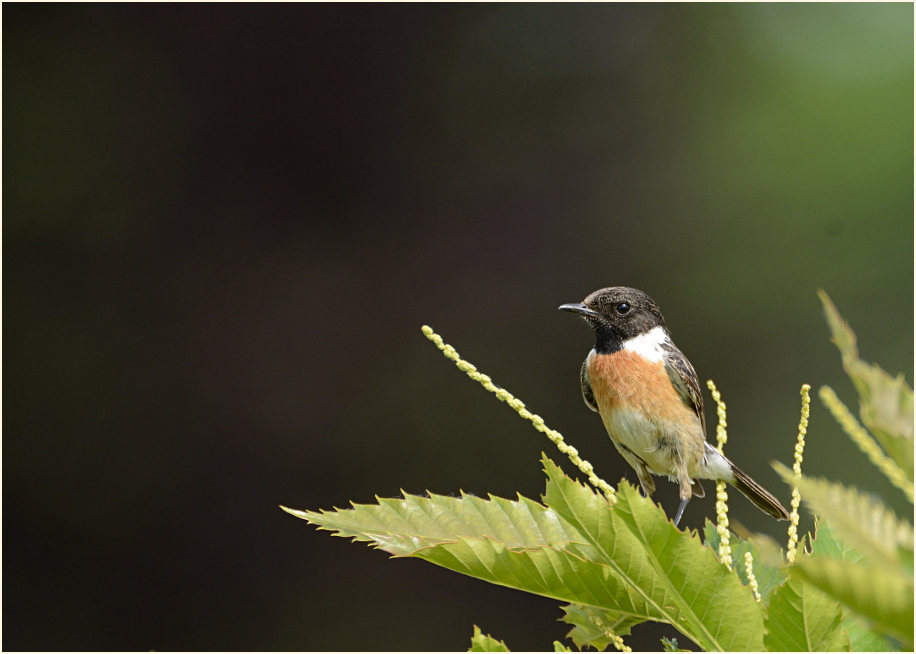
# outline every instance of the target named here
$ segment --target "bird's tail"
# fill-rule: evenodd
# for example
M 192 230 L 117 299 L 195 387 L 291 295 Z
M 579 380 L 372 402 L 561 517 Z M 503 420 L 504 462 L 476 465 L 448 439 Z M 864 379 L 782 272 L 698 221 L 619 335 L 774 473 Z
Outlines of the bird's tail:
M 775 497 L 733 463 L 729 461 L 734 478 L 730 483 L 763 511 L 779 520 L 785 520 L 789 518 L 788 512 Z

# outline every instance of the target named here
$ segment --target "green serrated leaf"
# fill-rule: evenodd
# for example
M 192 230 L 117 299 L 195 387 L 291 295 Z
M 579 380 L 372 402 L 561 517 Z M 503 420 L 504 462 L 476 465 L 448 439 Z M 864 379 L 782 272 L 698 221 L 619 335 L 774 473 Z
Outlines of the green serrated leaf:
M 857 390 L 860 400 L 860 417 L 887 453 L 907 474 L 909 479 L 913 481 L 914 463 L 913 433 L 914 401 L 913 390 L 907 385 L 902 375 L 892 377 L 877 365 L 869 364 L 859 358 L 855 334 L 839 313 L 835 306 L 825 292 L 821 289 L 819 296 L 823 304 L 832 339 L 840 351 L 844 368 Z
M 430 547 L 462 538 L 486 537 L 494 539 L 510 549 L 545 547 L 563 548 L 572 540 L 585 541 L 552 511 L 534 501 L 520 496 L 518 502 L 496 497 L 485 499 L 463 494 L 460 498 L 431 494 L 427 497 L 405 494 L 403 499 L 383 498 L 375 505 L 353 504 L 352 509 L 314 512 L 280 508 L 323 529 L 333 531 L 335 535 L 373 543 L 377 547 L 396 556 L 408 556 L 425 547 Z
M 914 608 L 913 595 L 914 589 L 913 580 L 885 568 L 870 565 L 860 562 L 853 564 L 842 560 L 826 558 L 810 558 L 792 569 L 800 578 L 830 595 L 868 619 L 874 627 L 883 633 L 898 639 L 912 649 L 913 644 Z
M 646 620 L 645 609 L 628 599 L 627 588 L 609 567 L 580 557 L 569 552 L 548 548 L 517 550 L 510 550 L 497 541 L 487 538 L 462 539 L 456 541 L 418 550 L 414 556 L 452 570 L 497 584 L 572 603 L 579 603 L 619 610 L 628 609 L 635 614 L 641 614 Z
M 758 590 L 765 605 L 770 593 L 785 581 L 787 575 L 783 557 L 781 553 L 776 556 L 769 556 L 762 555 L 759 543 L 745 540 L 732 533 L 729 542 L 732 553 L 733 566 L 742 583 L 747 586 L 749 582 L 746 571 L 745 560 L 745 553 L 750 552 L 753 558 L 753 571 L 758 584 Z M 704 525 L 704 543 L 714 551 L 718 552 L 720 538 L 715 526 L 708 518 Z
M 510 651 L 503 641 L 497 640 L 487 634 L 483 634 L 478 626 L 474 624 L 474 629 L 471 641 L 471 647 L 466 651 L 473 652 L 508 652 Z
M 554 652 L 573 652 L 570 648 L 564 645 L 559 641 L 553 641 Z
M 405 495 L 404 499 L 380 499 L 378 505 L 355 505 L 347 510 L 291 513 L 340 535 L 367 541 L 397 556 L 414 556 L 494 583 L 569 602 L 598 608 L 626 619 L 627 625 L 646 620 L 666 621 L 708 649 L 760 650 L 763 645 L 762 609 L 734 573 L 725 569 L 695 535 L 679 533 L 659 508 L 640 497 L 629 484 L 622 485 L 617 506 L 612 510 L 605 498 L 567 478 L 552 462 L 544 461 L 550 474 L 546 496 L 558 504 L 550 508 L 522 497 L 515 501 L 498 498 L 419 496 Z M 588 529 L 586 535 L 567 518 Z
M 872 559 L 882 559 L 892 565 L 899 566 L 902 560 L 900 550 L 913 551 L 913 526 L 907 522 L 899 519 L 878 499 L 855 489 L 822 479 L 803 476 L 798 479 L 790 469 L 779 463 L 774 463 L 774 467 L 787 483 L 795 485 L 799 488 L 802 498 L 812 511 L 828 522 L 834 534 L 866 556 Z
M 763 649 L 763 610 L 750 591 L 742 585 L 737 575 L 720 564 L 710 549 L 703 546 L 695 532 L 679 532 L 660 508 L 638 494 L 632 486 L 623 481 L 618 488 L 616 505 L 611 509 L 606 499 L 593 490 L 571 480 L 551 461 L 545 457 L 544 464 L 549 479 L 545 502 L 585 538 L 591 548 L 590 556 L 596 554 L 611 576 L 620 580 L 625 595 L 619 596 L 614 605 L 598 605 L 615 611 L 626 612 L 671 624 L 683 634 L 707 650 L 757 651 Z M 577 552 L 579 545 L 572 542 L 567 549 Z
M 767 614 L 765 643 L 769 651 L 849 651 L 850 646 L 848 634 L 842 627 L 843 614 L 839 602 L 825 593 L 791 577 L 771 595 Z
M 643 621 L 633 616 L 576 604 L 562 606 L 565 614 L 562 620 L 574 626 L 568 636 L 579 649 L 587 647 L 602 651 L 608 648 L 612 643 L 612 636 L 624 637 L 629 635 L 633 626 Z
M 427 498 L 406 494 L 403 500 L 379 500 L 379 505 L 356 505 L 346 510 L 314 512 L 286 510 L 292 514 L 339 535 L 366 541 L 396 556 L 414 556 L 447 568 L 497 584 L 565 601 L 617 608 L 627 595 L 622 582 L 605 566 L 592 560 L 586 540 L 551 509 L 523 497 L 514 502 L 500 498 L 483 499 L 465 495 L 460 498 L 431 495 Z M 574 541 L 578 541 L 576 553 L 565 551 Z
M 328 512 L 289 512 L 337 534 L 367 541 L 398 556 L 414 556 L 447 568 L 497 584 L 572 603 L 584 604 L 629 615 L 638 621 L 649 619 L 664 620 L 669 614 L 667 607 L 656 607 L 654 597 L 646 602 L 647 589 L 631 586 L 631 581 L 622 579 L 617 571 L 602 560 L 584 537 L 554 510 L 524 498 L 514 502 L 492 497 L 489 501 L 465 495 L 459 499 L 433 495 L 427 498 L 407 495 L 401 500 L 379 500 L 379 505 L 354 505 L 351 509 Z
M 470 496 L 455 498 L 433 495 L 427 498 L 407 495 L 401 500 L 379 500 L 379 505 L 354 505 L 352 509 L 320 512 L 286 511 L 339 535 L 365 541 L 398 556 L 415 556 L 453 570 L 494 583 L 566 601 L 625 611 L 643 620 L 650 617 L 632 601 L 625 584 L 614 571 L 597 560 L 585 538 L 549 508 L 524 498 L 514 502 L 498 498 L 486 500 Z M 574 544 L 575 552 L 567 551 Z
M 824 290 L 820 289 L 818 295 L 824 307 L 825 315 L 831 334 L 831 341 L 839 348 L 842 358 L 858 358 L 858 352 L 855 334 L 847 322 L 843 319 L 835 305 Z

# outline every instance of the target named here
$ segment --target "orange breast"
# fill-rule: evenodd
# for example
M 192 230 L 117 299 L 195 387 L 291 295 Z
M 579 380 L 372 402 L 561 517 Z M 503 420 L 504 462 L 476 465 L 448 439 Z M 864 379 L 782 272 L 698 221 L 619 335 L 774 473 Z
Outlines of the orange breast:
M 622 406 L 639 411 L 655 420 L 669 422 L 694 421 L 695 414 L 682 400 L 671 383 L 662 362 L 653 363 L 634 353 L 624 350 L 611 354 L 592 354 L 588 370 L 592 390 L 601 411 Z

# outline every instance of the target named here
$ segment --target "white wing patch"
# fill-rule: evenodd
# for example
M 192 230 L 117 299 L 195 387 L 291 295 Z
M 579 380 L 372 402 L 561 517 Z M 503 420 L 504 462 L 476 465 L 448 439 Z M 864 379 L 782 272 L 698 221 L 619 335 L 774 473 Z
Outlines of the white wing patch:
M 696 476 L 706 479 L 723 480 L 729 482 L 734 481 L 734 476 L 729 461 L 718 452 L 710 443 L 706 442 L 704 455 L 701 465 L 701 469 Z
M 657 326 L 652 329 L 638 336 L 629 339 L 623 343 L 623 349 L 637 354 L 648 361 L 655 362 L 663 361 L 664 355 L 664 351 L 662 347 L 664 343 L 671 342 L 663 327 Z

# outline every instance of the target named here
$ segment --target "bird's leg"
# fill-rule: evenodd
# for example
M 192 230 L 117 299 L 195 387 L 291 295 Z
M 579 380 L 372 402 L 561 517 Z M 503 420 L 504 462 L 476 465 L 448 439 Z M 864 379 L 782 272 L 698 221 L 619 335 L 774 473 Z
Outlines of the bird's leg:
M 688 497 L 682 499 L 680 503 L 674 518 L 674 526 L 678 526 L 680 520 L 690 498 Z
M 676 464 L 678 472 L 680 503 L 674 519 L 674 525 L 677 526 L 688 503 L 692 496 L 691 480 L 687 474 L 687 467 L 682 457 L 678 456 L 676 460 Z

